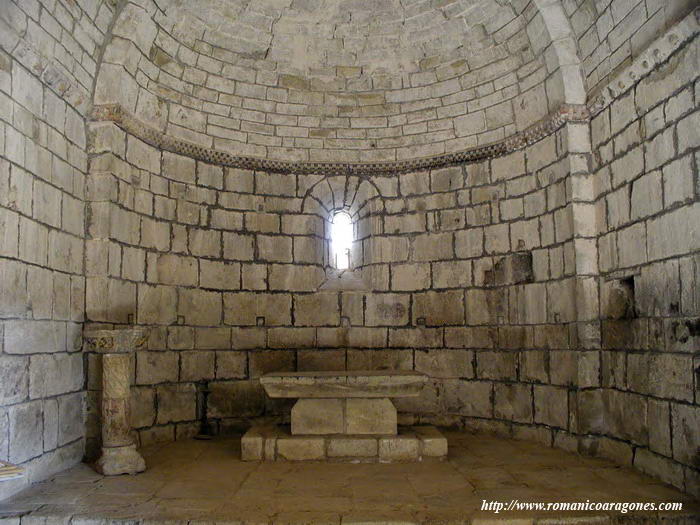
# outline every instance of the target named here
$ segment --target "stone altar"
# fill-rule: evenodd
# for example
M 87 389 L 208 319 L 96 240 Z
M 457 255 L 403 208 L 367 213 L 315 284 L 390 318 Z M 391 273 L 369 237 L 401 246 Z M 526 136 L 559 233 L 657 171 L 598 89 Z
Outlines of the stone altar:
M 252 428 L 242 437 L 242 460 L 325 460 L 379 462 L 402 461 L 419 461 L 425 458 L 444 458 L 447 453 L 447 441 L 433 426 L 421 426 L 398 430 L 397 413 L 391 398 L 419 396 L 428 378 L 425 374 L 413 371 L 326 371 L 322 372 L 285 372 L 266 374 L 259 379 L 267 394 L 273 398 L 298 398 L 291 412 L 291 432 L 280 426 L 260 426 Z
M 145 471 L 145 461 L 137 450 L 131 433 L 129 400 L 130 392 L 130 377 L 131 371 L 130 358 L 135 349 L 144 346 L 147 340 L 147 331 L 143 329 L 118 329 L 116 330 L 99 330 L 85 333 L 84 338 L 90 349 L 102 354 L 102 453 L 95 465 L 95 470 L 104 475 L 134 474 Z

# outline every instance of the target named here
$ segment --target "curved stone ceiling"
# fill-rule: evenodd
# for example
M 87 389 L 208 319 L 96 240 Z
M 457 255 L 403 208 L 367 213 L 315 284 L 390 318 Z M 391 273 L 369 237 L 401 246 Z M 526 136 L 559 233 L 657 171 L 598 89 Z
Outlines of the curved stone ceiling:
M 568 96 L 558 61 L 563 48 L 550 39 L 548 19 L 567 21 L 558 0 L 145 0 L 129 0 L 115 23 L 112 42 L 107 46 L 95 92 L 95 105 L 118 103 L 127 111 L 167 136 L 233 155 L 293 162 L 397 162 L 453 154 L 506 140 L 556 112 Z
M 309 76 L 335 75 L 335 68 L 361 68 L 364 73 L 385 73 L 393 76 L 425 70 L 449 61 L 470 58 L 505 41 L 507 37 L 523 28 L 524 24 L 509 0 L 199 0 L 158 0 L 167 18 L 178 20 L 175 30 L 187 38 L 195 37 L 232 53 L 231 58 L 244 62 L 263 60 L 279 71 L 290 71 Z

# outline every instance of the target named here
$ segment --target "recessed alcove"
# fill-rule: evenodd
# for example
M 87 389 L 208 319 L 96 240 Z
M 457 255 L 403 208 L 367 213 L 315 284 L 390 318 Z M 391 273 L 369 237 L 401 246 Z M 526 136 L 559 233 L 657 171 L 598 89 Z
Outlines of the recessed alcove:
M 699 515 L 690 500 L 700 495 L 698 376 L 700 252 L 698 14 L 693 1 L 470 0 L 282 1 L 206 0 L 6 0 L 0 3 L 0 466 L 0 520 L 14 525 L 83 519 L 370 523 L 497 519 L 565 520 L 579 515 L 482 513 L 480 500 L 684 501 L 686 513 L 645 513 L 648 521 L 693 521 Z M 331 447 L 379 447 L 380 438 L 326 437 L 314 441 L 321 462 L 249 465 L 240 461 L 239 437 L 252 428 L 274 428 L 275 439 L 284 438 L 294 401 L 267 397 L 260 379 L 268 373 L 379 372 L 426 376 L 419 396 L 395 398 L 399 439 L 413 463 L 382 464 L 393 453 L 337 456 Z M 121 446 L 144 454 L 147 471 L 129 478 L 100 477 L 88 470 L 114 436 Z M 121 363 L 118 382 L 105 362 L 106 348 L 88 344 L 89 334 L 126 330 L 149 334 Z M 433 427 L 449 439 L 445 462 L 416 461 L 430 457 L 422 429 Z M 345 218 L 349 242 L 338 251 L 334 228 Z M 611 510 L 595 519 L 624 522 L 628 517 Z M 261 497 L 274 501 L 274 513 L 261 510 Z M 353 464 L 351 457 L 375 458 L 375 465 Z

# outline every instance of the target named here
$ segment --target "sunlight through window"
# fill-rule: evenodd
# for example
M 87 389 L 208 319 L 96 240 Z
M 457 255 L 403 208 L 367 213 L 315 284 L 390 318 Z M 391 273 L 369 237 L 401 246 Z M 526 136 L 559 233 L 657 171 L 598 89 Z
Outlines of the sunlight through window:
M 332 255 L 335 268 L 343 270 L 349 268 L 350 264 L 350 250 L 352 245 L 353 235 L 353 227 L 351 218 L 346 212 L 338 212 L 333 216 L 332 223 L 331 235 Z

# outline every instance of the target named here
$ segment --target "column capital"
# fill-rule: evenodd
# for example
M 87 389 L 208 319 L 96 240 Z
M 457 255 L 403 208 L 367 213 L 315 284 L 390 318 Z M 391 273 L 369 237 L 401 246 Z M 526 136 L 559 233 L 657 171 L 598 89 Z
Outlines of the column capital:
M 126 329 L 114 329 L 94 330 L 85 332 L 83 336 L 85 342 L 87 346 L 88 350 L 100 353 L 130 353 L 145 346 L 148 339 L 148 329 L 144 328 L 130 328 Z

